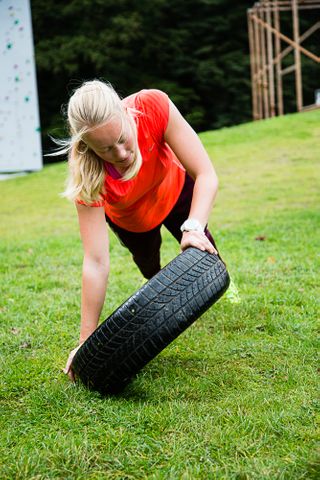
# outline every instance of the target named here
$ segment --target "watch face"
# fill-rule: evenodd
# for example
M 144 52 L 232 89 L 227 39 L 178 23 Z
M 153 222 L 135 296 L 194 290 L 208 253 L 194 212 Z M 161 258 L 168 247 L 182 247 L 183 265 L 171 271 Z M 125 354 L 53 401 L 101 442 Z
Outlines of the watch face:
M 193 220 L 187 220 L 185 224 L 185 228 L 188 229 L 194 229 L 198 227 L 198 222 L 196 222 Z
M 203 231 L 202 227 L 199 221 L 191 219 L 189 219 L 185 221 L 181 227 L 181 230 L 184 231 Z

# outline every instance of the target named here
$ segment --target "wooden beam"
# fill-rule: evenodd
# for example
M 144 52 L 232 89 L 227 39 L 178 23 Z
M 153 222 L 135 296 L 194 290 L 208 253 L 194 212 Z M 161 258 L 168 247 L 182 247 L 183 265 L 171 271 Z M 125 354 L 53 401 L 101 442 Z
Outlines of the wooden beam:
M 279 0 L 275 0 L 265 1 L 261 0 L 260 2 L 255 2 L 255 8 L 258 10 L 271 9 L 272 11 L 275 7 L 279 11 L 292 11 L 292 0 L 283 1 Z M 315 9 L 320 8 L 320 0 L 311 0 L 307 1 L 297 0 L 297 10 L 311 9 Z
M 254 35 L 253 22 L 250 15 L 250 12 L 248 11 L 247 19 L 248 23 L 249 48 L 250 52 L 251 79 L 252 99 L 252 105 L 253 119 L 258 121 L 257 102 L 257 92 L 255 80 L 256 69 L 255 48 L 254 39 Z
M 302 78 L 301 67 L 301 52 L 298 47 L 300 46 L 299 21 L 297 5 L 297 0 L 292 0 L 292 7 L 293 27 L 294 41 L 296 45 L 294 50 L 295 64 L 295 74 L 296 92 L 297 110 L 301 111 L 303 104 Z
M 261 68 L 260 41 L 260 27 L 259 23 L 255 22 L 253 22 L 254 34 L 254 40 L 256 48 L 255 49 L 256 70 L 257 74 Z M 259 76 L 257 75 L 256 80 L 257 103 L 257 116 L 258 120 L 263 118 L 263 114 L 262 93 L 261 82 Z M 251 18 L 253 18 L 252 15 Z
M 276 64 L 276 73 L 277 95 L 277 101 L 278 115 L 283 115 L 284 111 L 283 104 L 283 91 L 281 71 L 282 66 L 281 61 L 280 55 L 281 51 L 281 40 L 279 36 L 275 36 L 275 47 L 276 57 L 279 57 L 279 61 Z M 280 31 L 280 19 L 279 10 L 276 8 L 274 11 L 274 23 L 276 31 Z M 277 7 L 277 1 L 276 4 Z
M 269 106 L 268 85 L 268 81 L 265 67 L 266 65 L 266 39 L 265 34 L 266 32 L 264 28 L 260 28 L 261 53 L 261 75 L 263 98 L 264 114 L 264 118 L 269 118 L 270 115 L 269 110 Z M 264 20 L 264 12 L 260 12 L 261 19 Z
M 269 92 L 270 114 L 271 117 L 275 116 L 275 95 L 274 74 L 274 70 L 272 62 L 273 58 L 273 43 L 272 32 L 269 30 L 267 30 L 267 53 L 269 69 L 268 81 L 269 83 Z M 266 21 L 271 27 L 272 25 L 271 10 L 270 12 L 269 8 L 266 13 Z
M 281 70 L 281 75 L 283 76 L 285 75 L 293 72 L 296 71 L 296 64 L 292 64 L 294 65 L 289 66 L 286 68 Z
M 280 32 L 279 32 L 274 28 L 270 26 L 259 18 L 254 14 L 252 14 L 252 17 L 255 22 L 261 26 L 267 29 L 268 29 L 278 37 L 295 48 L 297 48 L 300 52 L 305 54 L 305 55 L 313 60 L 318 63 L 320 63 L 320 57 L 316 55 L 304 48 L 288 37 Z
M 271 64 L 275 65 L 280 61 L 294 49 L 290 44 L 289 46 L 285 48 L 282 52 L 280 52 L 280 48 L 279 51 L 280 53 L 277 53 L 275 59 L 274 57 Z M 300 44 L 307 38 L 320 28 L 320 21 L 319 21 L 307 30 L 305 31 L 303 35 L 300 36 L 300 40 L 299 42 Z M 269 65 L 268 64 L 265 68 L 269 69 Z M 276 20 L 274 20 L 275 24 L 276 26 Z M 276 13 L 275 11 L 274 14 Z
M 287 0 L 281 1 L 283 0 L 273 0 L 265 1 L 261 0 L 255 4 L 258 8 L 267 6 L 268 7 L 275 5 L 278 7 L 287 6 L 292 6 L 292 0 Z M 298 6 L 314 6 L 315 4 L 319 4 L 319 0 L 310 0 L 308 1 L 298 0 L 297 3 Z
M 302 34 L 299 39 L 299 44 L 300 44 L 306 39 L 310 36 L 316 31 L 320 28 L 320 21 L 318 22 L 317 22 L 311 27 Z M 280 54 L 281 58 L 282 59 L 293 50 L 294 47 L 290 45 L 284 49 Z M 278 61 L 277 56 L 273 61 L 273 63 L 276 63 Z
M 305 106 L 301 109 L 303 110 L 301 111 L 309 111 L 317 109 L 320 109 L 320 105 L 315 104 L 311 104 L 313 105 Z

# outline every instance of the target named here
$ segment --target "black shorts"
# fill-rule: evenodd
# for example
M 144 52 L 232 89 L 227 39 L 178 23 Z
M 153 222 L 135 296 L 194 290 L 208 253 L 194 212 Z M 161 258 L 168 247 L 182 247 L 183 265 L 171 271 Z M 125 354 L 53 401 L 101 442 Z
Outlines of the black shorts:
M 161 269 L 160 262 L 160 256 L 161 236 L 160 229 L 163 224 L 168 230 L 177 240 L 180 244 L 182 234 L 180 227 L 184 221 L 188 218 L 190 210 L 194 185 L 193 179 L 186 173 L 184 185 L 180 195 L 176 203 L 169 214 L 158 226 L 151 230 L 146 232 L 130 232 L 116 225 L 106 216 L 106 220 L 111 228 L 120 240 L 123 245 L 128 248 L 132 255 L 134 260 L 144 277 L 149 279 Z M 216 249 L 217 249 L 214 239 L 206 227 L 205 234 Z

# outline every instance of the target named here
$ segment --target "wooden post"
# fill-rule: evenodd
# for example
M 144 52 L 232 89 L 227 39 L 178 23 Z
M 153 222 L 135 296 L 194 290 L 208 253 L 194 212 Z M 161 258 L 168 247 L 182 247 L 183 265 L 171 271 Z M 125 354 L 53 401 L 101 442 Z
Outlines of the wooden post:
M 265 66 L 266 66 L 266 32 L 263 26 L 260 28 L 261 54 L 261 76 L 262 88 L 263 98 L 264 114 L 264 118 L 269 118 L 270 115 L 269 110 L 269 104 L 268 85 L 268 81 L 267 74 Z M 264 16 L 264 11 L 260 8 L 260 17 L 263 22 L 265 21 Z
M 278 112 L 277 110 L 278 115 L 283 115 L 284 111 L 283 106 L 283 92 L 282 81 L 281 68 L 282 70 L 281 58 L 280 58 L 276 65 L 276 72 L 277 94 L 277 106 Z M 276 31 L 280 31 L 280 17 L 279 10 L 278 1 L 276 0 L 275 4 L 274 17 L 274 23 Z M 281 40 L 277 35 L 275 38 L 275 49 L 276 57 L 279 57 L 281 52 Z
M 270 111 L 270 115 L 271 117 L 275 116 L 275 93 L 274 78 L 273 55 L 273 40 L 271 31 L 267 29 L 267 47 L 269 74 L 269 89 Z M 268 25 L 272 26 L 271 12 L 268 4 L 266 15 L 266 20 Z
M 254 37 L 256 48 L 255 47 L 256 69 L 256 81 L 257 103 L 257 117 L 259 120 L 263 118 L 263 113 L 262 94 L 260 74 L 261 57 L 260 54 L 260 27 L 257 21 L 254 21 Z M 251 17 L 254 18 L 254 16 Z
M 297 111 L 301 111 L 303 107 L 303 96 L 302 87 L 301 64 L 301 53 L 299 48 L 298 50 L 298 46 L 300 46 L 299 21 L 298 16 L 297 0 L 292 0 L 292 7 L 293 27 L 294 41 L 297 45 L 294 50 L 295 62 L 295 73 L 296 87 L 296 91 Z
M 253 119 L 258 121 L 257 100 L 256 78 L 257 70 L 255 48 L 254 37 L 253 22 L 251 16 L 251 10 L 248 10 L 247 18 L 248 22 L 249 47 L 250 51 L 250 55 L 251 77 L 252 99 L 252 103 Z

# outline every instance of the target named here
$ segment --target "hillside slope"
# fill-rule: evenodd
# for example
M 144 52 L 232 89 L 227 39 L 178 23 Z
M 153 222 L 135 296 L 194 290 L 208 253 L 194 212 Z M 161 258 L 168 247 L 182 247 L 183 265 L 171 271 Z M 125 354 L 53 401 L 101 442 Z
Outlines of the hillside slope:
M 58 478 L 97 479 L 243 479 L 258 480 L 319 478 L 320 464 L 317 452 L 319 403 L 318 393 L 320 232 L 319 197 L 320 110 L 201 134 L 202 139 L 214 162 L 220 179 L 219 195 L 210 219 L 210 226 L 233 278 L 240 290 L 241 304 L 232 304 L 225 297 L 149 364 L 121 397 L 102 398 L 80 386 L 73 388 L 61 371 L 70 351 L 78 343 L 82 252 L 74 206 L 60 197 L 66 171 L 65 163 L 48 166 L 43 171 L 1 183 L 0 231 L 0 479 L 41 479 Z M 129 255 L 111 234 L 111 272 L 103 316 L 107 316 L 141 285 L 141 277 Z M 164 230 L 163 264 L 179 252 L 179 246 Z

